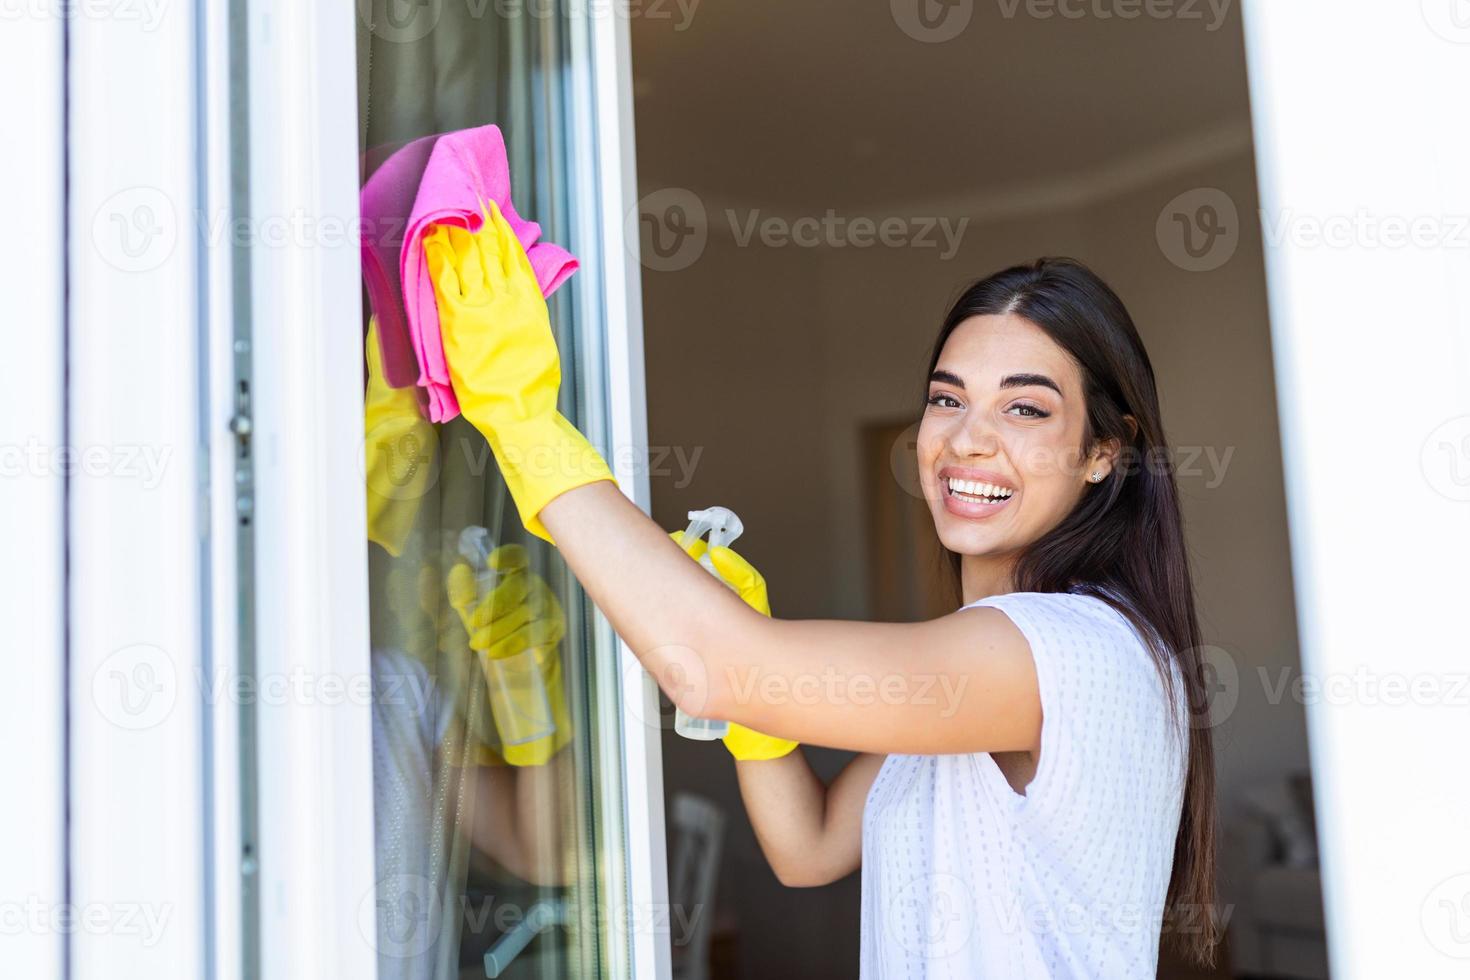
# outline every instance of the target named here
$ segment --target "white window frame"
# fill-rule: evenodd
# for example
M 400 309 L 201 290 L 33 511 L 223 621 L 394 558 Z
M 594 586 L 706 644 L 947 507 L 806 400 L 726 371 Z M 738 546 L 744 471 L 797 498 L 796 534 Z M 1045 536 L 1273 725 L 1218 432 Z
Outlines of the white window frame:
M 65 975 L 74 980 L 127 976 L 204 976 L 210 974 L 212 935 L 207 915 L 212 868 L 205 860 L 210 805 L 204 744 L 209 712 L 198 681 L 205 667 L 205 535 L 200 365 L 202 280 L 195 220 L 201 212 L 195 86 L 198 52 L 194 6 L 174 4 L 121 17 L 46 9 L 66 30 L 67 138 L 65 172 L 69 178 L 66 233 L 68 284 L 65 442 L 82 463 L 67 478 L 68 739 L 68 908 L 115 925 L 67 928 Z M 33 224 L 46 242 L 56 213 Z M 146 454 L 164 464 L 152 474 L 141 463 Z
M 1295 584 L 1304 677 L 1325 685 L 1306 703 L 1331 970 L 1339 978 L 1463 976 L 1470 965 L 1470 780 L 1465 780 L 1466 710 L 1453 682 L 1470 668 L 1464 613 L 1470 586 L 1470 502 L 1447 468 L 1445 449 L 1470 454 L 1470 341 L 1470 135 L 1454 108 L 1470 87 L 1470 24 L 1452 20 L 1452 0 L 1384 3 L 1249 0 L 1245 22 Z M 1423 219 L 1441 244 L 1387 244 L 1386 221 Z M 1387 678 L 1425 685 L 1431 700 L 1388 693 Z M 1330 221 L 1347 239 L 1324 245 L 1308 233 Z M 1392 494 L 1374 503 L 1362 484 L 1392 487 Z M 1356 685 L 1359 673 L 1380 683 L 1375 692 Z
M 29 914 L 15 905 L 23 899 L 49 914 L 66 903 L 65 766 L 65 478 L 54 464 L 54 451 L 65 445 L 65 238 L 64 23 L 58 18 L 7 20 L 0 32 L 0 91 L 26 94 L 0 102 L 0 132 L 6 133 L 13 150 L 0 155 L 0 208 L 15 228 L 27 231 L 0 237 L 0 277 L 8 306 L 7 356 L 0 363 L 0 536 L 10 556 L 0 567 L 0 622 L 6 623 L 7 683 L 0 690 L 0 743 L 12 748 L 1 765 L 11 804 L 0 809 L 0 881 L 6 882 L 6 915 Z M 11 918 L 4 939 L 6 972 L 16 976 L 62 976 L 66 935 Z
M 648 447 L 640 264 L 637 241 L 626 235 L 627 217 L 638 206 L 629 20 L 607 9 L 583 22 L 591 30 L 592 86 L 595 102 L 596 150 L 601 251 L 610 441 L 614 449 L 611 465 L 624 493 L 645 513 L 652 513 L 648 468 L 639 464 Z M 624 641 L 618 638 L 623 796 L 627 900 L 630 916 L 627 951 L 614 951 L 613 964 L 628 963 L 630 976 L 666 980 L 673 974 L 669 930 L 632 928 L 637 923 L 670 922 L 661 737 L 648 720 L 659 717 L 659 688 Z
M 350 692 L 370 679 L 362 452 L 363 414 L 359 247 L 355 237 L 358 202 L 354 5 L 266 0 L 247 4 L 248 214 L 242 224 L 250 235 L 249 313 L 253 382 L 248 415 L 253 447 L 254 635 L 251 652 L 258 681 L 304 676 L 311 685 L 340 682 Z M 374 871 L 370 705 L 362 697 L 318 696 L 260 699 L 255 706 L 256 765 L 253 786 L 258 847 L 258 907 L 243 909 L 245 922 L 258 912 L 257 954 L 262 976 L 374 976 L 374 936 L 360 926 L 361 905 L 373 903 Z M 273 236 L 302 216 L 304 233 Z

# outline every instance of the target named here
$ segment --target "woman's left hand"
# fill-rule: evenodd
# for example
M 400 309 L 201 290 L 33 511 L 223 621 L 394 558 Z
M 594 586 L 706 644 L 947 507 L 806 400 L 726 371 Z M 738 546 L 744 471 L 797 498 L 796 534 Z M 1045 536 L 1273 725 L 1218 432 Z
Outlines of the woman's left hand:
M 767 617 L 771 615 L 767 586 L 763 576 L 747 561 L 731 548 L 718 545 L 711 547 L 703 538 L 699 538 L 684 550 L 695 560 L 706 554 L 724 582 L 732 587 L 747 604 Z M 797 742 L 764 734 L 732 722 L 728 722 L 728 732 L 723 738 L 724 744 L 733 757 L 740 761 L 761 761 L 784 757 L 798 746 Z M 670 536 L 682 546 L 682 531 L 673 531 Z

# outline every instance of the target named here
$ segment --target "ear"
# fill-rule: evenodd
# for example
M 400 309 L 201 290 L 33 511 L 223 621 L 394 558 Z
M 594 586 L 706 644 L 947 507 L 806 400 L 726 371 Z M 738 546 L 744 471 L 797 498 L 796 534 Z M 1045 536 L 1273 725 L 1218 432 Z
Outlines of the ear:
M 1101 472 L 1104 478 L 1112 472 L 1124 447 L 1119 439 L 1112 438 L 1098 441 L 1088 458 L 1084 472 L 1084 481 L 1091 482 L 1091 473 Z M 1124 420 L 1129 428 L 1129 444 L 1137 438 L 1139 428 L 1136 419 L 1131 415 L 1125 415 Z
M 1083 472 L 1084 482 L 1093 483 L 1092 473 L 1101 473 L 1103 479 L 1111 473 L 1121 452 L 1121 442 L 1116 438 L 1099 441 L 1088 457 Z

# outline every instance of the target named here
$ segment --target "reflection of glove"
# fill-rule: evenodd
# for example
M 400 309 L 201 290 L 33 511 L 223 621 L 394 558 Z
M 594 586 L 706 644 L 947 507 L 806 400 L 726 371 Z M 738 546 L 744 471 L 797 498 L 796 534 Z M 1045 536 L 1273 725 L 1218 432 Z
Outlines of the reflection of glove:
M 448 599 L 463 621 L 471 649 L 476 652 L 490 690 L 491 709 L 502 741 L 501 754 L 512 766 L 544 765 L 569 739 L 572 733 L 558 648 L 567 628 L 564 612 L 544 579 L 528 568 L 526 548 L 516 543 L 498 546 L 487 558 L 488 567 L 498 573 L 495 586 L 480 597 L 474 569 L 466 562 L 455 563 L 447 577 Z
M 365 345 L 368 378 L 365 396 L 365 450 L 368 522 L 368 537 L 395 557 L 399 556 L 417 515 L 420 503 L 437 476 L 437 438 L 434 428 L 421 414 L 413 388 L 391 388 L 384 378 L 375 317 L 370 320 Z
M 706 553 L 723 581 L 732 587 L 748 605 L 767 616 L 771 615 L 766 583 L 760 573 L 732 549 L 722 546 L 709 547 L 704 539 L 700 538 L 685 551 L 697 560 Z M 763 734 L 729 721 L 728 731 L 723 740 L 726 747 L 738 761 L 758 761 L 778 758 L 786 755 L 796 748 L 797 742 Z M 684 531 L 675 531 L 670 534 L 676 543 L 680 541 Z
M 424 241 L 425 262 L 435 290 L 441 333 L 454 390 L 463 415 L 486 437 L 527 530 L 550 542 L 551 538 L 537 516 L 544 506 L 561 493 L 587 483 L 614 479 L 605 461 L 575 427 L 557 411 L 560 363 L 546 305 L 528 258 L 494 201 L 489 202 L 484 226 L 475 234 L 455 226 L 436 225 Z

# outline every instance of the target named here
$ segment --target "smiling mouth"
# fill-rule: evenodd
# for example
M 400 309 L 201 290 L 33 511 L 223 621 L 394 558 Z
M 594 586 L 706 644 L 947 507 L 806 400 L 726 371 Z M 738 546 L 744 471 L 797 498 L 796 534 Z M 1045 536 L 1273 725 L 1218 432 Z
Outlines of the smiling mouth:
M 969 481 L 952 478 L 945 481 L 947 494 L 957 500 L 975 503 L 998 504 L 1010 499 L 1014 493 L 1013 489 L 979 481 Z

